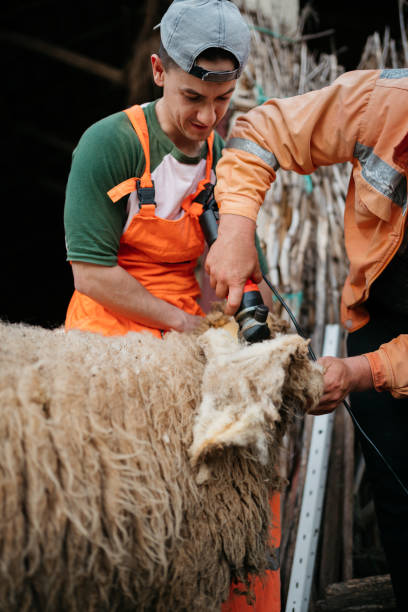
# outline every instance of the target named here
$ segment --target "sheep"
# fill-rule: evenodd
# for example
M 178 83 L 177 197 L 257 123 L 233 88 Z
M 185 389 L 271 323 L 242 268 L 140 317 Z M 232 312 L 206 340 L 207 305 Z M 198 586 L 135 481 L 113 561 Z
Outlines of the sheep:
M 280 442 L 291 419 L 319 401 L 322 391 L 322 370 L 307 359 L 307 342 L 296 335 L 281 334 L 258 345 L 242 345 L 228 332 L 209 323 L 197 334 L 167 333 L 163 341 L 143 332 L 108 338 L 86 332 L 53 330 L 0 322 L 0 500 L 1 504 L 0 547 L 0 609 L 10 611 L 128 611 L 216 611 L 227 598 L 231 582 L 239 580 L 248 585 L 249 574 L 261 575 L 266 571 L 268 554 L 269 496 L 282 485 L 276 466 Z

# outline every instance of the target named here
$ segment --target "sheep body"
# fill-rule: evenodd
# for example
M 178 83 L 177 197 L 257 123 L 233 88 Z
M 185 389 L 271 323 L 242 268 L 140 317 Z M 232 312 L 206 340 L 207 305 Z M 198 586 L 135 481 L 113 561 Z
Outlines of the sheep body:
M 280 441 L 294 410 L 317 402 L 321 391 L 321 372 L 307 360 L 306 343 L 295 335 L 279 353 L 278 339 L 265 343 L 262 350 L 239 346 L 221 330 L 210 329 L 200 336 L 170 333 L 162 341 L 144 333 L 111 338 L 80 332 L 65 333 L 26 326 L 0 323 L 0 498 L 1 502 L 0 551 L 0 609 L 11 611 L 147 610 L 198 611 L 219 610 L 220 603 L 227 598 L 231 579 L 247 580 L 249 573 L 261 574 L 266 570 L 270 514 L 268 498 L 280 485 L 275 465 Z M 222 428 L 207 435 L 209 422 L 225 422 L 225 404 L 229 395 L 230 422 L 239 423 L 240 436 L 219 435 Z M 273 390 L 267 385 L 273 375 Z

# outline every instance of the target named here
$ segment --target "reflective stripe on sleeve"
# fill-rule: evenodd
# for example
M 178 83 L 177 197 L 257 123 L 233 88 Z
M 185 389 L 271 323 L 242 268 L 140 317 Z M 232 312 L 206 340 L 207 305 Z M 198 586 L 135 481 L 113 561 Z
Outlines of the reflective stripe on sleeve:
M 397 79 L 401 78 L 408 77 L 408 69 L 383 69 L 380 73 L 379 78 L 386 79 Z
M 403 209 L 405 215 L 407 204 L 407 183 L 405 174 L 399 172 L 394 168 L 388 164 L 373 152 L 373 148 L 357 142 L 354 151 L 354 157 L 358 159 L 362 167 L 362 176 L 373 188 L 387 197 Z
M 275 156 L 272 152 L 266 150 L 256 143 L 247 139 L 239 138 L 230 138 L 226 144 L 226 148 L 233 148 L 245 151 L 255 155 L 260 158 L 266 163 L 270 166 L 276 171 L 280 166 L 280 165 Z

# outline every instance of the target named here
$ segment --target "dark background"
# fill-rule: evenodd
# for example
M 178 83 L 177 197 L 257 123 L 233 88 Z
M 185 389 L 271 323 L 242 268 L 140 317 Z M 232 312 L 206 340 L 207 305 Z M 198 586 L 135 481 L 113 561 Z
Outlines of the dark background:
M 147 54 L 157 46 L 157 38 L 152 39 L 152 29 L 170 2 L 166 0 L 150 0 L 146 2 L 119 0 L 108 2 L 89 0 L 69 3 L 43 0 L 2 2 L 0 34 L 2 84 L 1 175 L 2 192 L 1 255 L 3 275 L 0 293 L 0 318 L 52 327 L 62 324 L 73 287 L 70 267 L 65 258 L 63 219 L 64 193 L 73 149 L 83 131 L 93 122 L 130 104 L 149 100 L 158 95 L 151 83 Z M 387 2 L 314 0 L 313 5 L 319 20 L 308 19 L 304 33 L 313 33 L 335 27 L 335 35 L 311 42 L 309 46 L 319 51 L 339 51 L 339 62 L 348 69 L 356 68 L 368 35 L 377 30 L 382 36 L 386 24 L 391 25 L 391 35 L 399 40 L 398 0 Z M 122 82 L 71 65 L 67 55 L 70 51 L 87 58 L 104 63 L 122 72 Z M 62 59 L 56 59 L 55 54 L 63 48 Z

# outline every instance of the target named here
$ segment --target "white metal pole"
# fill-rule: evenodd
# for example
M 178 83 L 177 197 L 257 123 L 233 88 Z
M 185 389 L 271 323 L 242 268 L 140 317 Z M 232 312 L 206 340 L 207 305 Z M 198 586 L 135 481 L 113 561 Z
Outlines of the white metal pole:
M 315 561 L 319 535 L 331 442 L 334 414 L 329 414 L 315 417 L 313 425 L 311 441 L 308 458 L 305 481 L 294 555 L 285 612 L 308 612 Z M 340 344 L 341 330 L 339 324 L 330 324 L 325 327 L 323 350 L 323 356 L 338 356 Z

